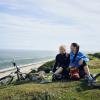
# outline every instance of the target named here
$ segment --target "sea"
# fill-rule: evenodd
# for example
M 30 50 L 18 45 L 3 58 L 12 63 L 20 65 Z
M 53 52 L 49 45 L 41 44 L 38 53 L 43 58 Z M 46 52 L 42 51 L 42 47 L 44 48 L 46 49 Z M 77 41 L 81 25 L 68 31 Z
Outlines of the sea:
M 36 63 L 51 59 L 53 59 L 55 57 L 56 53 L 55 51 L 50 51 L 36 50 L 0 50 L 0 70 L 3 69 L 9 68 L 13 67 L 12 62 L 15 61 L 18 66 L 34 63 Z

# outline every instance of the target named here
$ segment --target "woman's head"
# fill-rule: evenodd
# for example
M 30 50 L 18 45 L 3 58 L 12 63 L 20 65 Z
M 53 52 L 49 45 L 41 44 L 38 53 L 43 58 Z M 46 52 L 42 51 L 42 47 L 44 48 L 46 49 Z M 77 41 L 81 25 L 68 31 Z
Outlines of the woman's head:
M 61 54 L 67 53 L 66 52 L 66 46 L 65 45 L 61 45 L 59 48 L 60 55 Z
M 78 52 L 80 47 L 79 46 L 77 43 L 72 43 L 70 48 L 72 52 L 77 53 Z

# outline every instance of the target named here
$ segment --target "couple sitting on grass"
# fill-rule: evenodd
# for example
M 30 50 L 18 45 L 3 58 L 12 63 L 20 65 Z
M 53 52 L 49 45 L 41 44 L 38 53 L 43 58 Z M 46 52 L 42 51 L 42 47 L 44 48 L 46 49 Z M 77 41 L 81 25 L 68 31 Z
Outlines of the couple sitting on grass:
M 87 62 L 89 62 L 89 58 L 79 51 L 79 45 L 76 43 L 72 43 L 70 47 L 71 51 L 70 54 L 66 52 L 66 47 L 62 45 L 61 47 L 60 45 L 59 51 L 60 53 L 56 56 L 56 60 L 55 64 L 53 68 L 53 80 L 62 79 L 68 79 L 77 80 L 83 78 L 87 79 L 90 83 L 91 82 L 93 81 L 92 75 L 91 77 Z

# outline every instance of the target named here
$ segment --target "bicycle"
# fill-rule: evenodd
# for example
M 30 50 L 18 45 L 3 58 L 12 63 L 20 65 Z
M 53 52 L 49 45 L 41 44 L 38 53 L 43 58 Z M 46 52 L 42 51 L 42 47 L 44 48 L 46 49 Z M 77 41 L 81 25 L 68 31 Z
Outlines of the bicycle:
M 13 66 L 17 69 L 16 70 L 15 72 L 12 72 L 8 75 L 4 77 L 0 78 L 0 86 L 4 85 L 8 85 L 12 83 L 16 76 L 17 76 L 16 80 L 14 81 L 19 82 L 22 80 L 30 80 L 31 82 L 32 78 L 31 80 L 32 76 L 30 74 L 24 73 L 21 72 L 19 67 L 17 66 L 15 62 L 12 62 Z

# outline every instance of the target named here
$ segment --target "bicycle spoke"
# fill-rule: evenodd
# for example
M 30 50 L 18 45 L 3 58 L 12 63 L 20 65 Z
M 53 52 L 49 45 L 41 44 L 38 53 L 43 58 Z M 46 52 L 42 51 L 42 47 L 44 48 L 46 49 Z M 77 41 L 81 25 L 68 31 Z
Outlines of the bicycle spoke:
M 12 79 L 12 77 L 8 76 L 3 78 L 0 80 L 0 85 L 7 85 L 11 83 Z

